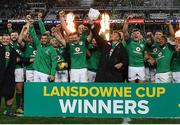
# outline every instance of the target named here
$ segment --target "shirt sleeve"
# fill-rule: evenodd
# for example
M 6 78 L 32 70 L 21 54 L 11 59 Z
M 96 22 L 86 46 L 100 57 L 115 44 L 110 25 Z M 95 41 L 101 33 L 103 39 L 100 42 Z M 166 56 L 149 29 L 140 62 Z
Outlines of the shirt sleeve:
M 57 62 L 57 53 L 55 49 L 53 48 L 52 47 L 51 54 L 51 58 L 52 64 L 51 71 L 51 75 L 55 76 L 56 72 Z
M 38 20 L 38 24 L 40 29 L 41 34 L 43 34 L 47 31 L 46 30 L 45 26 L 42 20 Z
M 30 35 L 32 39 L 35 44 L 36 49 L 37 47 L 38 46 L 42 43 L 41 42 L 37 36 L 36 32 L 34 28 L 34 26 L 30 26 L 29 31 Z

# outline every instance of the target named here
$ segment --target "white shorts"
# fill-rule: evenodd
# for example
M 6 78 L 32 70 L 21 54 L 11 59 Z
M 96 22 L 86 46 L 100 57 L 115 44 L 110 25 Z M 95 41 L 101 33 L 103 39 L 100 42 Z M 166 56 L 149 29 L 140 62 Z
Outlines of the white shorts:
M 173 83 L 180 83 L 180 72 L 173 72 L 172 75 L 173 79 Z
M 61 71 L 57 71 L 55 77 L 55 82 L 68 82 L 68 70 L 63 70 Z
M 87 75 L 87 68 L 83 68 L 81 69 L 71 69 L 70 74 L 70 82 L 88 82 Z
M 95 82 L 96 74 L 97 73 L 89 70 L 88 71 L 88 82 Z
M 34 82 L 34 70 L 26 70 L 26 82 Z
M 172 73 L 170 72 L 166 72 L 168 73 L 157 73 L 155 77 L 155 82 L 158 83 L 168 83 L 172 82 Z
M 17 68 L 19 69 L 15 69 L 15 82 L 18 82 L 16 83 L 20 82 L 24 82 L 24 69 L 22 68 Z
M 36 71 L 34 71 L 34 82 L 50 82 L 48 81 L 49 75 Z
M 155 81 L 156 69 L 155 68 L 151 69 L 153 68 L 147 68 L 149 67 L 145 68 L 145 77 L 146 81 L 153 82 Z
M 137 79 L 140 80 L 145 80 L 145 68 L 143 67 L 133 67 L 129 66 L 128 69 L 128 79 L 129 81 L 133 81 Z

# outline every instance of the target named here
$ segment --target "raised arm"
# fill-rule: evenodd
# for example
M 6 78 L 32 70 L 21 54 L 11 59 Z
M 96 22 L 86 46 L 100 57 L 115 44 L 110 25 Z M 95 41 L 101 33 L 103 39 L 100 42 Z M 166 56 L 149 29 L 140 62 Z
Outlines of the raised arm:
M 125 19 L 124 20 L 123 31 L 125 39 L 129 39 L 129 35 L 128 30 L 129 25 L 128 21 L 130 18 L 134 18 L 132 17 L 134 16 L 130 15 Z
M 54 36 L 65 48 L 66 46 L 66 40 L 64 39 L 58 26 L 54 27 L 51 28 L 52 36 Z
M 166 23 L 166 24 L 168 27 L 170 35 L 170 37 L 171 37 L 175 38 L 174 37 L 175 32 L 171 22 L 169 21 L 167 22 Z
M 24 45 L 23 40 L 27 34 L 29 30 L 29 23 L 26 23 L 23 27 L 18 38 L 18 43 L 22 45 L 23 47 Z
M 93 37 L 92 31 L 90 31 L 89 35 L 87 37 L 87 41 L 90 42 L 92 41 Z
M 106 45 L 107 45 L 107 41 L 103 39 L 103 38 L 99 36 L 98 31 L 99 31 L 96 25 L 93 29 L 92 27 L 92 32 L 93 36 L 95 39 L 99 48 L 102 49 L 103 46 Z
M 51 52 L 51 58 L 52 62 L 51 66 L 52 64 L 51 70 L 51 74 L 49 75 L 55 76 L 57 64 L 57 53 L 55 49 L 53 48 Z
M 40 45 L 41 43 L 41 42 L 37 36 L 35 29 L 33 25 L 33 21 L 32 19 L 29 27 L 29 32 L 32 39 L 36 46 L 36 47 Z
M 41 12 L 39 13 L 38 14 L 38 23 L 40 30 L 41 34 L 43 34 L 47 31 L 46 30 L 45 26 L 42 20 L 42 16 L 43 16 Z

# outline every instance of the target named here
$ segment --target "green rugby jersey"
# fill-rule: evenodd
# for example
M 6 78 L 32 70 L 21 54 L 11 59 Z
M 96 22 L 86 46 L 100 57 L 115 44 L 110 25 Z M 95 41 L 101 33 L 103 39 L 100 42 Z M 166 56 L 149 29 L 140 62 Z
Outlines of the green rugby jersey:
M 35 58 L 36 52 L 35 47 L 34 49 L 33 43 L 30 42 L 26 42 L 25 45 L 24 57 L 27 58 Z M 33 63 L 29 64 L 31 65 L 26 66 L 26 69 L 29 70 L 33 70 Z
M 33 66 L 34 70 L 50 75 L 53 75 L 54 76 L 56 72 L 57 62 L 57 53 L 55 49 L 55 47 L 54 49 L 50 43 L 45 45 L 41 44 L 41 42 L 38 38 L 36 34 L 35 30 L 33 26 L 30 26 L 30 27 L 29 31 L 36 48 L 37 48 L 37 53 L 35 57 L 35 60 Z
M 150 56 L 155 59 L 157 57 L 158 51 L 157 53 L 158 47 L 157 43 L 155 43 L 151 45 L 146 44 L 146 48 L 145 49 Z M 154 68 L 157 66 L 155 65 L 152 66 L 149 62 L 145 62 L 145 66 L 150 68 Z
M 121 42 L 124 47 L 127 48 L 127 44 L 125 40 L 122 40 Z
M 132 40 L 129 40 L 125 43 L 127 43 L 127 47 L 129 59 L 129 66 L 136 67 L 144 67 L 144 58 L 145 44 L 144 40 L 136 41 L 135 41 L 131 39 Z
M 19 56 L 23 57 L 24 55 L 23 51 L 20 49 L 22 49 L 18 43 L 17 41 L 12 41 L 10 44 L 11 47 L 15 49 L 15 50 L 19 55 Z M 17 64 L 16 65 L 16 69 L 23 68 L 23 64 L 21 63 Z
M 172 72 L 180 72 L 180 52 L 175 52 L 173 55 L 173 60 L 172 58 L 171 66 Z
M 64 63 L 66 63 L 65 56 L 66 58 L 65 48 L 63 47 L 58 47 L 57 49 L 56 47 L 57 55 L 57 64 L 58 62 L 57 67 L 57 71 L 64 70 L 67 70 L 67 68 L 63 68 L 62 70 L 61 64 Z
M 89 43 L 88 48 L 91 53 L 91 56 L 90 57 L 87 61 L 88 65 L 88 69 L 92 71 L 96 72 L 98 67 L 100 57 L 100 53 L 98 48 L 93 46 L 94 45 L 90 44 Z
M 85 32 L 83 32 L 80 38 L 80 41 L 77 43 L 69 42 L 70 55 L 71 65 L 71 69 L 78 69 L 87 68 L 87 64 L 86 53 L 87 49 L 86 44 L 87 39 L 86 41 L 87 38 Z
M 38 20 L 38 24 L 40 29 L 41 34 L 44 34 L 46 31 L 46 29 L 42 20 Z
M 157 52 L 158 53 L 156 58 L 157 68 L 157 73 L 163 73 L 170 72 L 171 70 L 171 63 L 172 57 L 174 52 L 171 45 L 167 44 L 163 45 L 165 46 L 161 46 L 159 45 Z
M 149 47 L 146 47 L 146 49 L 147 53 L 151 55 L 152 58 L 156 58 L 158 53 L 158 45 L 159 44 L 155 43 Z

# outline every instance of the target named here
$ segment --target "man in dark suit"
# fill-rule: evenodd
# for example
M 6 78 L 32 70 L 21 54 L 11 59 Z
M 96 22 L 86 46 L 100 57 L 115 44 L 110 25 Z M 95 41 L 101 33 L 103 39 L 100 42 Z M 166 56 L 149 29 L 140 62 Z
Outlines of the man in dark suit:
M 0 96 L 5 97 L 6 109 L 4 112 L 5 115 L 10 116 L 14 116 L 14 114 L 12 112 L 12 106 L 13 100 L 15 89 L 15 74 L 14 76 L 15 67 L 17 60 L 18 54 L 10 45 L 10 36 L 8 34 L 4 34 L 2 38 L 2 41 L 0 45 Z
M 91 28 L 93 35 L 93 36 L 96 40 L 101 54 L 100 59 L 100 60 L 96 77 L 96 82 L 124 82 L 123 73 L 124 73 L 123 71 L 128 65 L 128 55 L 126 50 L 120 41 L 120 33 L 115 31 L 111 33 L 110 37 L 110 41 L 107 41 L 102 38 L 98 35 L 98 30 L 97 26 L 93 25 L 92 24 Z

